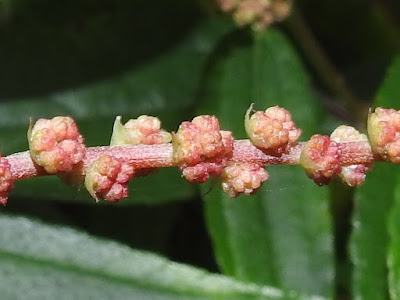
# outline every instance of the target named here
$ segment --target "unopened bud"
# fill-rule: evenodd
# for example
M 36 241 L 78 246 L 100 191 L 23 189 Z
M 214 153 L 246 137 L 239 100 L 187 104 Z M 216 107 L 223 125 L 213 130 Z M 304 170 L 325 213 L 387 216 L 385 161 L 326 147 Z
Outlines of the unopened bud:
M 400 164 L 400 111 L 393 109 L 386 109 L 378 107 L 374 112 L 369 114 L 367 126 L 369 139 L 373 152 L 380 155 L 384 159 L 393 163 Z
M 333 177 L 341 172 L 339 148 L 337 142 L 331 141 L 329 137 L 324 135 L 317 134 L 312 136 L 310 140 L 305 144 L 300 157 L 300 164 L 305 169 L 306 173 L 317 185 L 321 186 L 329 183 Z
M 133 178 L 135 172 L 133 167 L 121 159 L 107 155 L 103 155 L 91 164 L 86 173 L 85 182 L 85 186 L 93 198 L 97 200 L 102 199 L 112 202 L 115 202 L 128 196 L 128 181 Z
M 223 170 L 221 178 L 223 191 L 224 190 L 232 199 L 243 193 L 247 195 L 251 195 L 259 189 L 264 181 L 268 180 L 269 175 L 265 169 L 261 166 L 257 164 L 253 163 L 242 163 L 232 162 Z
M 80 134 L 77 126 L 74 120 L 70 117 L 56 117 L 50 120 L 46 119 L 39 119 L 34 126 L 30 125 L 28 132 L 28 139 L 31 157 L 38 165 L 43 167 L 47 172 L 53 174 L 59 172 L 69 172 L 77 164 L 82 161 L 85 155 L 85 150 L 84 139 Z
M 342 166 L 341 172 L 338 176 L 347 184 L 352 187 L 356 186 L 360 186 L 364 183 L 366 175 L 365 172 L 372 170 L 372 164 L 354 164 L 350 165 Z M 335 129 L 331 136 L 331 140 L 338 143 L 352 142 L 363 141 L 368 141 L 367 135 L 359 133 L 354 127 L 342 125 Z
M 117 117 L 114 123 L 113 132 L 110 145 L 135 145 L 144 144 L 148 145 L 165 143 L 169 143 L 172 139 L 171 134 L 161 129 L 161 123 L 159 119 L 155 117 L 143 115 L 136 119 L 132 119 L 128 121 L 125 125 L 122 125 L 120 116 Z
M 301 130 L 297 127 L 291 118 L 291 114 L 285 109 L 278 106 L 268 108 L 265 112 L 259 111 L 250 116 L 251 106 L 247 111 L 245 118 L 245 128 L 248 136 L 253 145 L 273 155 L 279 155 L 283 153 L 287 153 L 292 145 L 295 143 L 301 134 Z
M 14 187 L 12 175 L 10 169 L 10 165 L 7 159 L 3 157 L 2 158 L 0 154 L 0 204 L 5 205 L 7 202 L 8 198 L 8 194 Z
M 233 145 L 233 138 L 231 132 L 227 131 L 221 131 L 218 119 L 214 116 L 205 115 L 196 117 L 190 122 L 183 122 L 180 126 L 176 134 L 174 134 L 172 142 L 174 151 L 174 159 L 177 164 L 183 171 L 184 176 L 191 182 L 204 182 L 211 176 L 217 176 L 221 174 L 222 170 L 226 165 L 228 160 L 232 153 Z

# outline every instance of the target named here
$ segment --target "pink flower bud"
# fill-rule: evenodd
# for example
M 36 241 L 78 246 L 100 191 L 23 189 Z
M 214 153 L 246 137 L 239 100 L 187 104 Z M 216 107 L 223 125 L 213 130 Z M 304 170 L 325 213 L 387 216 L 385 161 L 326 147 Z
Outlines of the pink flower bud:
M 220 8 L 223 12 L 229 12 L 236 8 L 236 7 L 240 2 L 242 0 L 216 0 L 217 3 Z
M 86 172 L 85 185 L 90 194 L 98 201 L 100 198 L 110 202 L 115 202 L 128 196 L 128 182 L 132 179 L 135 172 L 133 167 L 126 163 L 121 159 L 106 155 L 102 155 L 95 161 L 91 165 Z
M 223 170 L 221 178 L 222 182 L 222 187 L 224 191 L 232 198 L 236 198 L 239 194 L 243 193 L 247 195 L 250 195 L 256 192 L 261 186 L 263 182 L 267 180 L 269 176 L 266 170 L 261 166 L 257 164 L 253 163 L 238 163 L 230 162 L 227 167 Z
M 379 154 L 385 160 L 398 164 L 400 163 L 400 111 L 392 109 L 386 109 L 378 107 L 374 112 L 369 114 L 367 125 L 369 138 L 372 149 L 375 154 Z
M 347 184 L 352 187 L 356 186 L 360 186 L 364 183 L 366 175 L 364 174 L 368 171 L 372 170 L 372 164 L 354 164 L 352 165 L 342 166 L 341 172 L 338 176 Z M 367 136 L 358 132 L 354 127 L 342 125 L 335 129 L 331 136 L 331 140 L 338 143 L 352 142 L 363 141 L 368 141 Z
M 31 157 L 37 164 L 41 166 L 49 173 L 53 174 L 59 172 L 68 172 L 84 158 L 85 152 L 84 138 L 79 133 L 76 123 L 71 117 L 56 117 L 50 120 L 46 119 L 39 119 L 32 128 L 32 124 L 28 131 L 28 139 Z
M 240 26 L 251 24 L 255 22 L 260 18 L 267 12 L 271 5 L 271 0 L 242 0 L 239 4 L 233 16 L 236 23 Z
M 310 140 L 305 145 L 301 153 L 300 162 L 301 166 L 305 169 L 306 173 L 317 185 L 321 186 L 327 184 L 332 180 L 333 176 L 338 174 L 341 172 L 339 148 L 337 142 L 331 141 L 329 137 L 324 135 L 317 134 L 312 136 Z
M 3 157 L 2 158 L 0 154 L 0 204 L 5 205 L 7 202 L 8 198 L 8 194 L 14 187 L 12 175 L 10 169 L 10 165 L 7 159 Z
M 159 119 L 155 117 L 143 115 L 136 119 L 132 119 L 128 121 L 125 125 L 122 125 L 120 116 L 117 117 L 114 123 L 113 133 L 111 140 L 111 145 L 135 145 L 144 144 L 148 145 L 165 143 L 169 143 L 172 139 L 171 134 L 161 129 L 161 123 Z
M 228 160 L 232 153 L 233 145 L 233 140 L 231 132 L 227 131 L 221 131 L 218 119 L 214 116 L 205 115 L 194 118 L 192 122 L 183 122 L 180 126 L 177 133 L 173 135 L 172 141 L 174 152 L 174 159 L 178 166 L 184 171 L 183 174 L 190 182 L 203 182 L 208 180 L 209 176 L 218 176 L 226 165 Z
M 256 112 L 250 117 L 251 106 L 247 111 L 245 118 L 245 126 L 246 132 L 252 144 L 270 154 L 277 155 L 288 152 L 291 146 L 294 144 L 301 134 L 301 130 L 297 128 L 291 118 L 291 114 L 285 109 L 278 106 L 268 108 L 265 112 L 259 111 Z

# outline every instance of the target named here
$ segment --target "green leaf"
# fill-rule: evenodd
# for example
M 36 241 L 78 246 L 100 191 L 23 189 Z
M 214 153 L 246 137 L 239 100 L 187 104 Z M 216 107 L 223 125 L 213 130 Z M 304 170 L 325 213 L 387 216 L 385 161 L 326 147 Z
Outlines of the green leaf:
M 367 174 L 367 178 L 365 184 L 356 190 L 355 197 L 356 205 L 353 220 L 353 233 L 350 248 L 354 267 L 353 278 L 353 288 L 355 297 L 361 299 L 372 299 L 376 300 L 388 298 L 387 263 L 387 255 L 389 239 L 387 227 L 387 223 L 394 201 L 394 196 L 395 190 L 399 184 L 397 177 L 399 170 L 398 166 L 386 163 L 382 164 L 378 163 L 372 172 Z M 375 106 L 379 106 L 387 108 L 400 108 L 397 100 L 400 95 L 400 91 L 398 87 L 398 83 L 400 79 L 400 59 L 398 58 L 391 67 L 386 78 L 379 91 L 376 99 Z
M 368 174 L 364 185 L 356 190 L 355 197 L 356 205 L 353 220 L 353 233 L 350 246 L 351 254 L 354 267 L 353 276 L 353 288 L 355 297 L 359 299 L 387 299 L 387 277 L 386 256 L 388 244 L 387 219 L 393 204 L 394 194 L 394 190 L 397 184 L 396 175 L 399 167 L 391 164 L 377 164 L 372 172 Z
M 293 293 L 288 294 L 270 287 L 247 284 L 222 276 L 181 264 L 175 263 L 155 255 L 131 249 L 126 246 L 109 241 L 97 239 L 70 229 L 47 225 L 24 218 L 0 215 L 0 225 L 2 232 L 0 239 L 0 288 L 2 292 L 2 299 L 68 299 L 154 299 L 162 300 L 169 299 L 284 299 L 313 299 L 313 297 L 301 297 Z
M 390 240 L 388 250 L 388 257 L 389 279 L 389 290 L 391 299 L 400 299 L 400 185 L 398 184 L 395 191 L 395 199 L 394 206 L 391 213 L 389 217 L 389 234 Z M 399 182 L 398 177 L 396 182 Z
M 295 166 L 267 167 L 270 178 L 255 196 L 241 196 L 236 199 L 229 199 L 217 186 L 205 196 L 208 227 L 212 237 L 218 262 L 223 272 L 242 280 L 277 286 L 281 288 L 322 295 L 331 295 L 333 279 L 333 257 L 331 224 L 328 206 L 328 190 L 317 186 L 307 178 L 303 170 Z M 272 30 L 257 35 L 252 39 L 242 33 L 234 33 L 226 37 L 209 68 L 209 77 L 203 92 L 205 103 L 201 108 L 202 112 L 213 113 L 219 117 L 223 128 L 233 130 L 235 138 L 245 138 L 243 125 L 244 115 L 251 102 L 255 102 L 255 109 L 260 110 L 275 105 L 280 105 L 290 110 L 295 121 L 303 131 L 303 138 L 308 138 L 313 130 L 317 131 L 321 114 L 318 104 L 308 89 L 309 81 L 297 56 L 290 44 L 280 32 Z
M 230 28 L 227 24 L 216 20 L 207 20 L 198 25 L 196 29 L 189 33 L 185 40 L 163 55 L 152 60 L 138 69 L 133 70 L 122 76 L 115 78 L 86 87 L 55 94 L 42 99 L 29 99 L 0 104 L 0 136 L 5 143 L 0 144 L 2 153 L 7 154 L 27 149 L 26 130 L 30 118 L 52 117 L 58 115 L 71 115 L 77 122 L 88 146 L 109 144 L 113 121 L 116 115 L 124 115 L 126 120 L 136 117 L 140 114 L 147 114 L 159 116 L 163 122 L 164 127 L 169 130 L 175 130 L 185 113 L 193 103 L 205 61 L 209 54 L 213 49 L 219 37 Z M 177 173 L 162 172 L 153 180 L 140 181 L 142 186 L 138 187 L 143 193 L 131 193 L 133 199 L 130 203 L 150 202 L 155 200 L 159 202 L 167 201 L 193 195 L 195 191 L 194 187 L 183 181 Z M 41 197 L 41 199 L 51 199 L 57 194 L 61 200 L 76 199 L 82 199 L 69 189 L 58 184 L 54 178 L 30 183 L 23 183 L 24 190 L 17 189 L 13 195 L 18 196 Z M 159 183 L 158 188 L 157 192 L 154 191 L 154 184 Z M 156 195 L 164 195 L 157 200 Z

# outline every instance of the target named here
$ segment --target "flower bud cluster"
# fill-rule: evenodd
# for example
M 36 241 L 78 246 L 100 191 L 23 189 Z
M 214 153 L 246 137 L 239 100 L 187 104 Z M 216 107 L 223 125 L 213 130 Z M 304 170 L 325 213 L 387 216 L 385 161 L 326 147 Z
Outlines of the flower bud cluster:
M 7 202 L 8 198 L 8 194 L 14 187 L 13 180 L 10 169 L 10 165 L 7 159 L 3 157 L 2 158 L 0 154 L 0 204 L 5 205 Z
M 248 136 L 253 145 L 263 150 L 272 155 L 280 155 L 288 152 L 290 148 L 297 140 L 301 134 L 301 130 L 297 128 L 291 118 L 291 114 L 285 109 L 278 106 L 268 108 L 265 112 L 259 110 L 250 116 L 251 106 L 248 110 L 245 116 L 245 129 Z
M 172 143 L 174 151 L 174 160 L 183 172 L 183 174 L 188 181 L 201 183 L 207 181 L 210 176 L 220 176 L 224 167 L 226 166 L 232 153 L 233 145 L 233 138 L 231 132 L 220 130 L 219 120 L 214 116 L 204 115 L 195 118 L 190 122 L 183 122 L 180 126 L 176 134 L 173 135 Z
M 133 167 L 131 166 L 122 159 L 116 158 L 109 155 L 102 155 L 90 165 L 86 173 L 85 180 L 85 186 L 93 198 L 97 200 L 102 199 L 111 202 L 115 202 L 128 196 L 128 183 L 133 177 L 135 172 Z
M 365 181 L 365 173 L 372 169 L 373 161 L 382 159 L 395 163 L 400 163 L 400 110 L 378 108 L 368 116 L 369 143 L 366 136 L 349 126 L 340 126 L 329 136 L 316 134 L 306 143 L 296 143 L 302 131 L 296 127 L 289 112 L 275 105 L 264 112 L 256 112 L 250 116 L 251 107 L 246 113 L 245 126 L 251 141 L 234 141 L 231 132 L 220 130 L 220 124 L 215 116 L 205 115 L 196 117 L 190 122 L 183 122 L 176 133 L 171 135 L 161 129 L 161 123 L 156 117 L 142 116 L 123 125 L 118 116 L 114 125 L 111 147 L 85 148 L 84 141 L 72 117 L 56 117 L 50 120 L 40 119 L 28 130 L 29 152 L 11 155 L 6 158 L 0 156 L 0 204 L 7 203 L 7 194 L 13 187 L 14 180 L 49 174 L 63 175 L 81 179 L 85 176 L 84 183 L 89 192 L 96 200 L 103 199 L 113 202 L 128 196 L 128 183 L 133 177 L 148 174 L 148 168 L 174 165 L 180 168 L 189 182 L 205 182 L 212 176 L 221 178 L 222 188 L 231 197 L 235 197 L 242 193 L 249 195 L 255 192 L 269 176 L 263 166 L 270 164 L 300 164 L 309 176 L 319 185 L 328 184 L 336 174 L 350 186 L 360 186 Z
M 235 23 L 240 26 L 251 25 L 254 30 L 258 31 L 266 28 L 275 22 L 284 20 L 289 15 L 292 4 L 292 0 L 217 0 L 217 3 L 222 11 L 228 13 L 232 14 Z
M 55 117 L 51 120 L 45 119 L 39 119 L 34 126 L 29 128 L 28 135 L 28 139 L 31 157 L 38 165 L 43 167 L 48 173 L 53 174 L 60 172 L 69 172 L 77 164 L 82 161 L 85 155 L 85 149 L 84 140 L 82 136 L 79 132 L 78 128 L 74 120 L 70 117 Z
M 341 166 L 341 172 L 338 176 L 347 184 L 352 187 L 356 186 L 360 186 L 364 183 L 366 175 L 365 172 L 372 170 L 372 164 L 353 164 L 349 165 Z M 335 129 L 331 136 L 330 135 L 331 140 L 337 143 L 352 142 L 364 141 L 367 142 L 368 140 L 367 136 L 358 132 L 354 127 L 342 125 Z
M 254 163 L 250 163 L 230 162 L 227 167 L 223 171 L 221 177 L 223 191 L 228 194 L 232 198 L 236 198 L 239 194 L 243 193 L 247 195 L 250 195 L 256 192 L 261 186 L 264 181 L 268 180 L 269 176 L 267 172 L 263 167 L 258 164 Z
M 338 144 L 325 135 L 316 134 L 312 136 L 310 140 L 305 145 L 302 151 L 300 159 L 300 163 L 305 170 L 307 175 L 318 185 L 321 186 L 327 184 L 332 180 L 333 176 L 341 173 L 340 156 Z
M 170 143 L 172 138 L 171 134 L 161 129 L 161 123 L 159 119 L 155 117 L 145 115 L 141 115 L 136 119 L 132 119 L 128 121 L 125 125 L 122 125 L 120 116 L 117 117 L 114 123 L 113 132 L 110 145 L 135 145 L 144 144 L 149 145 L 165 143 Z
M 375 111 L 370 113 L 368 119 L 368 135 L 373 152 L 381 156 L 385 160 L 390 161 L 396 164 L 400 164 L 400 111 L 392 109 L 384 109 L 378 107 Z

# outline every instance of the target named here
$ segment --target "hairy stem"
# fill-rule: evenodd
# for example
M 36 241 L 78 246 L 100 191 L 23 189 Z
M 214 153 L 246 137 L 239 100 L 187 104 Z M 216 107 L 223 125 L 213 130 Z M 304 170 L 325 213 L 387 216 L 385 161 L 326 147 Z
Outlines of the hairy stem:
M 123 146 L 111 146 L 91 147 L 86 149 L 86 154 L 83 163 L 82 172 L 84 176 L 86 168 L 101 155 L 110 155 L 117 158 L 121 158 L 137 169 L 150 168 L 169 167 L 176 166 L 173 157 L 173 151 L 172 144 L 147 145 Z M 304 146 L 303 142 L 299 143 L 291 148 L 289 153 L 278 156 L 269 155 L 252 145 L 249 140 L 236 140 L 234 143 L 233 151 L 231 160 L 237 162 L 250 162 L 265 165 L 294 165 L 299 164 L 300 156 L 302 150 Z M 32 161 L 29 151 L 12 154 L 6 157 L 11 167 L 12 179 L 17 180 L 40 176 L 49 175 L 44 169 Z M 339 144 L 340 152 L 340 161 L 342 165 L 370 163 L 381 159 L 372 153 L 368 142 L 348 142 Z

